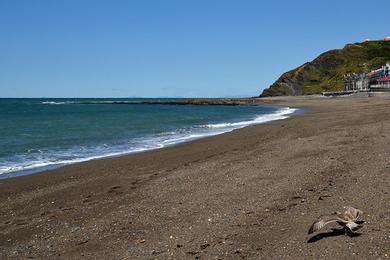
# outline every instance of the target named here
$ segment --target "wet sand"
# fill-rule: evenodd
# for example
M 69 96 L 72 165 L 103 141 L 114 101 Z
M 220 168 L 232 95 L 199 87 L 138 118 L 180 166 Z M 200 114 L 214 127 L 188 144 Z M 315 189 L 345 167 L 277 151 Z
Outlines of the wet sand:
M 245 128 L 221 135 L 146 153 L 80 163 L 43 173 L 0 181 L 0 259 L 37 258 L 161 259 L 388 259 L 390 255 L 390 95 L 378 95 L 374 97 L 285 97 L 260 99 L 258 103 L 305 108 L 306 112 L 288 119 Z M 331 226 L 311 236 L 307 234 L 310 224 L 320 215 L 340 210 L 346 204 L 362 209 L 367 225 L 360 231 L 361 235 L 350 238 Z

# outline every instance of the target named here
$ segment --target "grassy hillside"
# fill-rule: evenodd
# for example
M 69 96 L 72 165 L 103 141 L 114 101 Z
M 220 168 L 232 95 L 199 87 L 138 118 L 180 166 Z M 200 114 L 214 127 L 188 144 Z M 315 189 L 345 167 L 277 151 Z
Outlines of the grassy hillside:
M 297 68 L 285 73 L 273 84 L 269 88 L 264 90 L 261 96 L 300 95 L 320 93 L 324 91 L 336 91 L 343 90 L 343 75 L 354 72 L 356 73 L 367 72 L 379 68 L 390 60 L 390 41 L 368 41 L 368 42 L 349 44 L 342 49 L 333 50 L 323 53 L 311 62 L 306 63 Z

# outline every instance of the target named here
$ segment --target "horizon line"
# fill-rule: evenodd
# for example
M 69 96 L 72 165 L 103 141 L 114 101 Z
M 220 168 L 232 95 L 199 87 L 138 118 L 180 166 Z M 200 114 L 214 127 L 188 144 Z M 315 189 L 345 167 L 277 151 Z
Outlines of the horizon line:
M 138 98 L 147 99 L 168 98 L 174 99 L 175 98 L 197 99 L 203 99 L 210 98 L 208 99 L 228 98 L 251 98 L 256 97 L 258 96 L 248 95 L 240 95 L 234 96 L 233 94 L 233 96 L 213 97 L 193 97 L 177 96 L 171 97 L 167 96 L 153 97 L 143 97 L 139 96 L 131 97 L 0 97 L 0 99 L 129 99 L 133 98 L 134 99 Z

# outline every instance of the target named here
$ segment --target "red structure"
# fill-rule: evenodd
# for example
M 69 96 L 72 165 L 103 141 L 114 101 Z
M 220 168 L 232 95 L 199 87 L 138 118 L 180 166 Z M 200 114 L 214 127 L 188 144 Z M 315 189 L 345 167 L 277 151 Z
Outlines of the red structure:
M 383 77 L 379 79 L 378 78 L 378 82 L 383 82 L 390 81 L 390 76 L 385 76 L 387 77 Z
M 390 41 L 390 37 L 385 37 L 384 40 L 386 41 Z
M 383 87 L 390 87 L 390 76 L 386 76 L 386 77 L 379 78 L 378 80 L 378 84 Z
M 382 76 L 377 80 L 380 87 L 381 88 L 385 88 L 389 89 L 390 87 L 390 63 L 387 63 L 383 68 Z M 389 39 L 390 41 L 390 38 Z

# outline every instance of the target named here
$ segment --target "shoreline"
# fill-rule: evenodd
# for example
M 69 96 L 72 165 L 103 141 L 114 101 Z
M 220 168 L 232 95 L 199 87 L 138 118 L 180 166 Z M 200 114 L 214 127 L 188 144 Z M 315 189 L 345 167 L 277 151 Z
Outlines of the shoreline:
M 387 130 L 390 126 L 390 96 L 368 98 L 360 97 L 325 98 L 321 97 L 284 97 L 259 99 L 262 104 L 305 108 L 305 113 L 267 124 L 253 125 L 227 133 L 148 152 L 73 164 L 47 172 L 15 178 L 0 180 L 0 258 L 102 258 L 148 259 L 241 258 L 257 259 L 268 258 L 338 258 L 385 258 L 390 250 L 390 218 L 388 212 L 390 178 L 388 172 L 390 153 L 390 137 Z M 363 210 L 367 225 L 358 237 L 350 238 L 326 228 L 324 235 L 307 236 L 308 227 L 318 215 L 334 212 L 345 205 L 351 205 Z
M 91 161 L 104 159 L 124 156 L 156 150 L 162 149 L 184 143 L 195 141 L 201 139 L 223 134 L 243 128 L 248 126 L 267 123 L 277 120 L 282 120 L 299 113 L 304 113 L 297 108 L 294 108 L 278 106 L 270 106 L 279 109 L 272 114 L 264 114 L 259 116 L 246 123 L 242 122 L 238 122 L 239 126 L 233 127 L 226 127 L 220 131 L 206 132 L 202 134 L 194 133 L 188 133 L 192 135 L 182 137 L 182 140 L 174 141 L 167 144 L 156 144 L 156 147 L 139 149 L 135 148 L 129 149 L 132 151 L 126 151 L 106 154 L 104 155 L 94 156 L 83 158 L 77 158 L 73 159 L 68 162 L 56 162 L 48 163 L 42 166 L 32 166 L 26 167 L 20 170 L 2 173 L 0 175 L 0 180 L 3 179 L 15 178 L 28 175 L 46 172 L 65 167 L 69 165 Z M 188 99 L 184 105 L 193 105 L 193 101 L 197 105 L 212 105 L 208 103 L 199 104 L 198 99 Z M 204 99 L 208 102 L 214 102 L 213 105 L 224 105 L 225 100 L 219 99 L 212 100 L 208 99 Z M 136 103 L 139 104 L 165 104 L 174 105 L 167 101 L 159 102 L 155 100 L 153 101 L 146 101 L 149 103 Z M 245 99 L 246 105 L 254 105 L 254 100 Z M 269 116 L 270 115 L 274 116 L 276 118 L 270 118 L 261 122 L 263 120 L 255 119 Z M 244 102 L 242 98 L 240 101 L 229 99 L 232 104 L 238 102 Z M 84 104 L 101 104 L 101 102 L 90 102 Z M 227 122 L 225 124 L 236 124 L 238 123 Z M 113 105 L 118 103 L 103 103 Z M 284 112 L 279 110 L 289 110 Z M 199 136 L 192 137 L 194 134 Z M 131 103 L 125 103 L 128 104 L 133 104 L 131 100 Z M 270 105 L 262 105 L 266 107 Z M 243 103 L 239 105 L 244 105 Z

